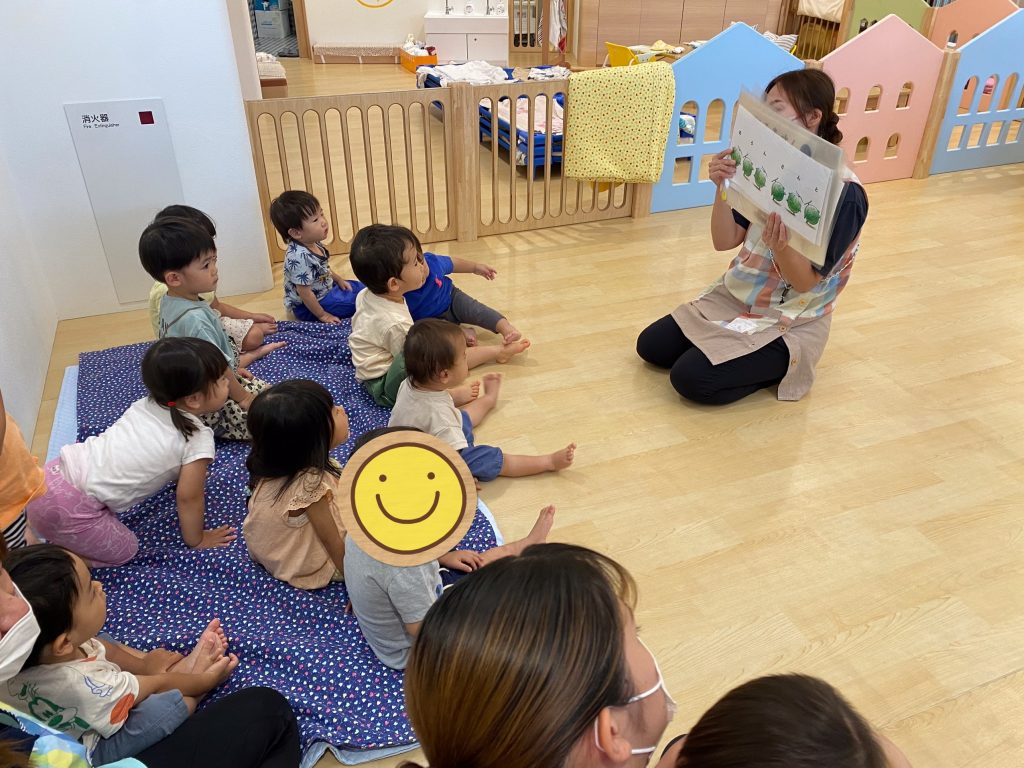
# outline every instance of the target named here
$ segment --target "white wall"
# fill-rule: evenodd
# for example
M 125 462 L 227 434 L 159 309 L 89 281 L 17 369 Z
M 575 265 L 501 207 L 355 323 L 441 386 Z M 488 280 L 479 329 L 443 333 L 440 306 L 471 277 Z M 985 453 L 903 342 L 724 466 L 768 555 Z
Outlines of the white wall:
M 420 40 L 423 36 L 423 16 L 431 9 L 445 10 L 444 0 L 395 0 L 388 5 L 378 8 L 368 8 L 353 0 L 306 0 L 306 15 L 311 47 L 320 44 L 356 44 L 363 43 L 386 44 L 401 44 L 410 33 Z M 455 8 L 464 8 L 466 0 L 450 0 Z M 485 0 L 473 0 L 475 6 L 481 7 Z
M 186 202 L 208 212 L 217 223 L 221 278 L 218 292 L 224 295 L 265 290 L 273 283 L 264 237 L 242 99 L 242 90 L 225 0 L 178 0 L 174 2 L 131 2 L 110 0 L 70 3 L 59 0 L 34 0 L 5 7 L 5 57 L 18 64 L 18 75 L 4 78 L 4 119 L 0 121 L 0 151 L 6 159 L 13 188 L 21 205 L 24 228 L 35 250 L 37 272 L 50 282 L 57 315 L 62 319 L 129 309 L 117 300 L 62 106 L 66 102 L 155 97 L 164 99 Z M 10 325 L 0 331 L 6 337 Z
M 248 0 L 226 0 L 233 47 L 239 75 L 242 97 L 246 100 L 256 100 L 262 97 L 255 57 L 255 47 L 252 31 Z
M 27 442 L 31 443 L 51 350 L 57 316 L 48 285 L 53 276 L 51 271 L 41 268 L 22 214 L 19 196 L 10 176 L 5 158 L 0 153 L 0 242 L 4 243 L 0 266 L 0 389 L 3 393 L 5 406 L 19 426 Z

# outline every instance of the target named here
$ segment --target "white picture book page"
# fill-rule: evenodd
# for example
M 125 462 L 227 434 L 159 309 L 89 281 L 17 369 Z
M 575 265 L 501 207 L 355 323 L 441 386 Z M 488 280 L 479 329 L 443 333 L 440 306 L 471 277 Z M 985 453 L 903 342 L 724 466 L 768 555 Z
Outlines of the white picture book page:
M 733 159 L 737 161 L 737 173 L 730 182 L 728 201 L 733 208 L 753 222 L 764 223 L 769 213 L 779 213 L 789 232 L 792 247 L 819 266 L 823 263 L 842 186 L 843 155 L 840 148 L 825 141 L 800 125 L 780 116 L 755 97 L 745 93 L 740 97 L 732 134 Z

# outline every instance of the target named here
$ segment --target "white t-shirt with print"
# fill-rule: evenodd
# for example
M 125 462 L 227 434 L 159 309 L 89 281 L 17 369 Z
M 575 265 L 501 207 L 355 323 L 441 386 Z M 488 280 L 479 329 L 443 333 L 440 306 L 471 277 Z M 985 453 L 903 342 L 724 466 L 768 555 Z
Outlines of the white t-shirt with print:
M 198 427 L 187 440 L 172 423 L 170 412 L 147 397 L 137 401 L 106 431 L 83 442 L 63 447 L 60 452 L 61 471 L 71 484 L 118 513 L 153 495 L 169 482 L 177 480 L 182 466 L 200 459 L 213 459 L 215 455 L 214 432 L 190 414 L 184 414 Z
M 369 381 L 385 375 L 395 358 L 402 353 L 406 336 L 413 323 L 412 318 L 405 301 L 396 302 L 375 294 L 367 289 L 359 292 L 356 297 L 355 308 L 349 342 L 356 379 L 360 381 Z
M 396 401 L 388 423 L 389 427 L 399 426 L 416 428 L 443 440 L 457 450 L 461 450 L 469 446 L 463 428 L 462 414 L 455 406 L 451 396 L 447 390 L 433 391 L 415 387 L 410 379 L 406 379 L 400 386 L 396 397 Z
M 80 646 L 87 658 L 69 662 L 41 665 L 24 670 L 5 684 L 0 684 L 0 697 L 6 704 L 31 715 L 53 728 L 78 740 L 91 752 L 101 737 L 108 738 L 115 734 L 128 718 L 139 692 L 138 678 L 106 659 L 105 648 L 95 637 Z

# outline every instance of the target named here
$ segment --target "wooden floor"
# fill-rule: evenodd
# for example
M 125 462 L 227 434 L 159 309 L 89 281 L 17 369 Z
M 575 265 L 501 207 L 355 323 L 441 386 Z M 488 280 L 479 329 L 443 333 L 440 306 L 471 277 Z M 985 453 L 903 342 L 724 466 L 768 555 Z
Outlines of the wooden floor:
M 632 349 L 638 331 L 719 276 L 731 257 L 711 250 L 707 208 L 443 245 L 435 250 L 488 262 L 500 273 L 493 283 L 462 275 L 458 284 L 477 298 L 502 309 L 535 342 L 527 358 L 506 366 L 502 403 L 481 429 L 480 438 L 514 452 L 550 451 L 572 439 L 579 443 L 577 466 L 558 476 L 492 482 L 482 492 L 508 538 L 524 536 L 541 505 L 558 505 L 553 539 L 591 546 L 615 556 L 637 576 L 641 597 L 638 620 L 681 709 L 665 737 L 686 730 L 717 697 L 746 678 L 771 672 L 802 671 L 830 680 L 907 753 L 915 767 L 1021 768 L 1024 762 L 1024 406 L 1020 393 L 1024 360 L 1024 315 L 1018 306 L 1024 271 L 1019 244 L 1024 236 L 1024 166 L 1009 166 L 870 186 L 871 213 L 852 280 L 841 300 L 813 391 L 800 403 L 780 403 L 767 391 L 724 409 L 693 406 L 674 395 L 663 373 L 641 365 Z M 149 338 L 144 312 L 63 321 L 59 326 L 33 447 L 42 453 L 63 371 L 81 352 Z M 279 264 L 275 289 L 231 302 L 280 314 Z

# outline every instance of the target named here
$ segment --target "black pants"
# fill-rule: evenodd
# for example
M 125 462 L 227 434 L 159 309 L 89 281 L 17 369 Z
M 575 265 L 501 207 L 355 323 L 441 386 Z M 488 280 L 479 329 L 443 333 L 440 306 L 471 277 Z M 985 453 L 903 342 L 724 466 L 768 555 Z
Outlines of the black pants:
M 192 716 L 169 736 L 136 756 L 148 768 L 297 768 L 300 761 L 300 747 L 298 727 L 289 703 L 282 695 L 272 689 L 256 687 L 241 690 L 209 705 Z
M 637 339 L 637 353 L 644 360 L 656 366 L 670 370 L 670 381 L 678 393 L 689 400 L 702 404 L 721 405 L 735 402 L 763 388 L 780 383 L 789 368 L 790 355 L 785 342 L 780 337 L 756 351 L 716 366 L 684 335 L 677 322 L 669 315 L 662 318 L 645 329 Z

